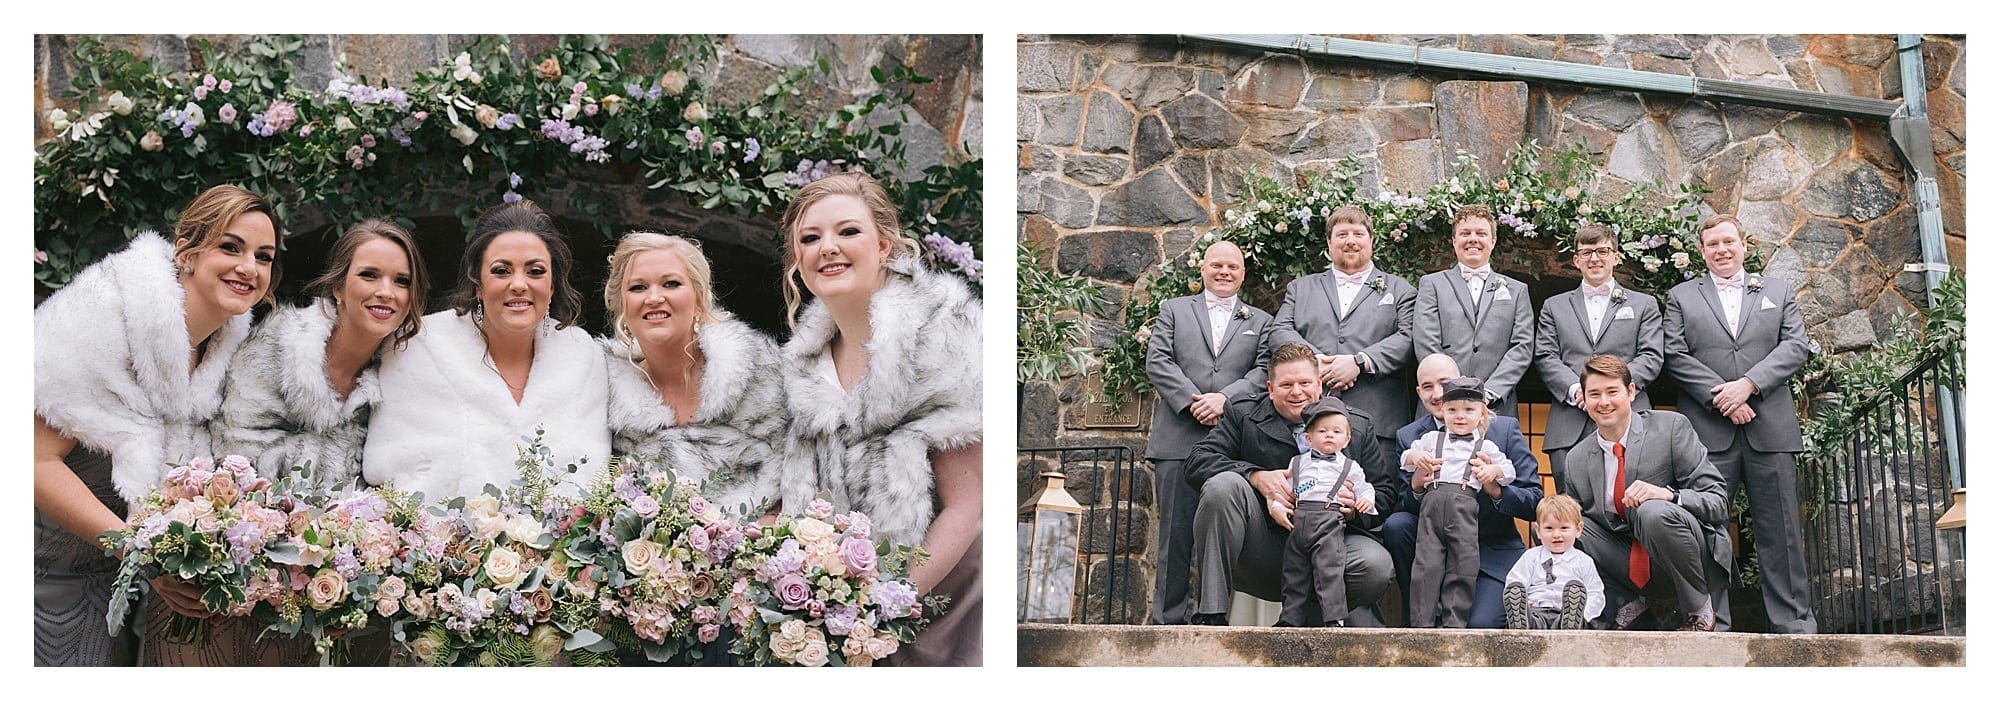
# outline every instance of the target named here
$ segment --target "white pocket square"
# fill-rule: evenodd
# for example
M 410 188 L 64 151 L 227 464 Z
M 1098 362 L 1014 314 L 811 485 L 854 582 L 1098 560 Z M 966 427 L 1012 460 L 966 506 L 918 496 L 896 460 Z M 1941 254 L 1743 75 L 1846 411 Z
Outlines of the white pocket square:
M 1513 299 L 1512 295 L 1509 288 L 1503 286 L 1496 290 L 1494 298 L 1495 301 L 1505 301 Z
M 1377 306 L 1386 305 L 1394 304 L 1395 299 L 1392 294 L 1384 293 Z
M 1246 330 L 1238 335 L 1255 335 L 1259 332 L 1256 330 Z
M 1765 310 L 1776 309 L 1777 305 L 1771 301 L 1768 297 L 1760 297 L 1761 303 L 1760 310 Z
M 1614 320 L 1629 319 L 1634 319 L 1636 315 L 1631 307 L 1621 307 L 1614 315 Z

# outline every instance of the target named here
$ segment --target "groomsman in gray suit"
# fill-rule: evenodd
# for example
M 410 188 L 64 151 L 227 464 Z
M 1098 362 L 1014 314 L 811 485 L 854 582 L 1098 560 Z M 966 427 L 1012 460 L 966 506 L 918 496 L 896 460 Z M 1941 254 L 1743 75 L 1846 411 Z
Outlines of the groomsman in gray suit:
M 1496 240 L 1496 217 L 1485 205 L 1466 205 L 1455 212 L 1452 242 L 1458 261 L 1455 265 L 1423 277 L 1418 284 L 1413 334 L 1415 358 L 1441 352 L 1453 358 L 1465 375 L 1483 379 L 1491 407 L 1500 415 L 1515 416 L 1515 389 L 1533 359 L 1535 326 L 1526 284 L 1495 272 L 1489 267 Z
M 1581 407 L 1581 375 L 1584 363 L 1592 356 L 1607 353 L 1627 362 L 1638 392 L 1634 404 L 1645 409 L 1653 406 L 1645 389 L 1657 378 L 1664 364 L 1664 341 L 1661 309 L 1655 297 L 1622 288 L 1612 275 L 1620 259 L 1616 235 L 1607 227 L 1596 223 L 1581 227 L 1575 237 L 1574 264 L 1583 276 L 1580 288 L 1550 297 L 1540 309 L 1535 356 L 1536 368 L 1556 401 L 1551 403 L 1545 423 L 1543 445 L 1558 484 L 1562 482 L 1564 454 L 1584 436 L 1591 422 Z
M 1329 213 L 1327 243 L 1332 269 L 1292 280 L 1259 359 L 1255 380 L 1263 382 L 1272 349 L 1288 343 L 1304 343 L 1316 352 L 1319 376 L 1326 394 L 1339 397 L 1349 406 L 1361 408 L 1374 419 L 1376 441 L 1385 455 L 1394 454 L 1396 428 L 1410 421 L 1414 408 L 1411 392 L 1411 329 L 1416 291 L 1405 279 L 1378 270 L 1373 266 L 1371 221 L 1365 210 L 1349 205 Z
M 1200 294 L 1174 298 L 1162 303 L 1148 344 L 1146 372 L 1158 395 L 1145 456 L 1154 463 L 1156 503 L 1164 519 L 1159 527 L 1154 595 L 1150 617 L 1153 624 L 1185 624 L 1189 622 L 1190 564 L 1197 490 L 1185 480 L 1184 462 L 1192 448 L 1216 424 L 1229 402 L 1254 394 L 1262 386 L 1247 377 L 1256 364 L 1261 343 L 1270 325 L 1271 315 L 1242 302 L 1238 297 L 1244 274 L 1244 259 L 1237 245 L 1223 240 L 1207 247 L 1201 268 L 1204 291 Z
M 1690 419 L 1728 485 L 1730 499 L 1739 487 L 1747 490 L 1766 612 L 1774 632 L 1813 633 L 1818 629 L 1811 607 L 1803 552 L 1795 454 L 1803 449 L 1801 428 L 1788 380 L 1813 354 L 1791 286 L 1781 280 L 1748 273 L 1743 268 L 1746 246 L 1741 223 L 1730 215 L 1715 215 L 1701 224 L 1701 249 L 1709 271 L 1670 290 L 1665 317 L 1667 368 L 1682 388 L 1677 407 Z M 1718 603 L 1718 629 L 1729 628 L 1726 589 Z
M 1727 531 L 1728 503 L 1723 481 L 1687 418 L 1677 413 L 1632 408 L 1636 390 L 1628 366 L 1615 356 L 1599 355 L 1586 361 L 1582 378 L 1585 405 L 1598 430 L 1572 448 L 1561 491 L 1579 501 L 1586 519 L 1576 545 L 1593 559 L 1610 593 L 1629 599 L 1612 618 L 1611 628 L 1627 629 L 1645 609 L 1645 598 L 1674 597 L 1684 618 L 1681 630 L 1712 631 L 1716 621 L 1710 591 L 1725 586 L 1732 558 Z

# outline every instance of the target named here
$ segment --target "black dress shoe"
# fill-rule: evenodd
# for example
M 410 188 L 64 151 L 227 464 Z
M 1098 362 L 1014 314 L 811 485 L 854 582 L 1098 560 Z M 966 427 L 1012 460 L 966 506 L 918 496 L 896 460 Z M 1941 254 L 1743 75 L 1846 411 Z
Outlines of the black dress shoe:
M 1190 622 L 1194 625 L 1209 626 L 1228 626 L 1227 614 L 1223 613 L 1209 613 L 1207 614 L 1195 614 Z

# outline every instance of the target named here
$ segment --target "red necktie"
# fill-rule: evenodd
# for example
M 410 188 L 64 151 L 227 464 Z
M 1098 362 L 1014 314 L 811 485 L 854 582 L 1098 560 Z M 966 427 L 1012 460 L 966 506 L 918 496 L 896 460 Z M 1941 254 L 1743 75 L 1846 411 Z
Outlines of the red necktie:
M 1632 582 L 1637 589 L 1643 589 L 1650 578 L 1650 559 L 1643 547 L 1635 538 L 1632 543 L 1628 556 L 1628 566 Z M 1625 448 L 1622 443 L 1614 444 L 1613 450 L 1618 462 L 1616 478 L 1613 494 L 1614 509 L 1621 520 L 1626 520 L 1626 508 L 1624 504 L 1627 483 L 1625 453 Z

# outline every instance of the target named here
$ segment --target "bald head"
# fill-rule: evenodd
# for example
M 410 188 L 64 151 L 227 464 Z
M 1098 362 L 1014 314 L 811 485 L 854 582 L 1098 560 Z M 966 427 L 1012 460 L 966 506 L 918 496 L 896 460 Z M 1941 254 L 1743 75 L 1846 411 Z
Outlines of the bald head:
M 1206 249 L 1201 267 L 1201 275 L 1205 290 L 1220 297 L 1234 297 L 1243 283 L 1244 259 L 1241 249 L 1233 243 L 1225 240 L 1214 243 Z
M 1460 376 L 1460 371 L 1456 361 L 1447 355 L 1440 353 L 1434 353 L 1421 360 L 1417 370 L 1418 390 L 1419 397 L 1426 409 L 1435 417 L 1442 421 L 1443 403 L 1443 381 Z

